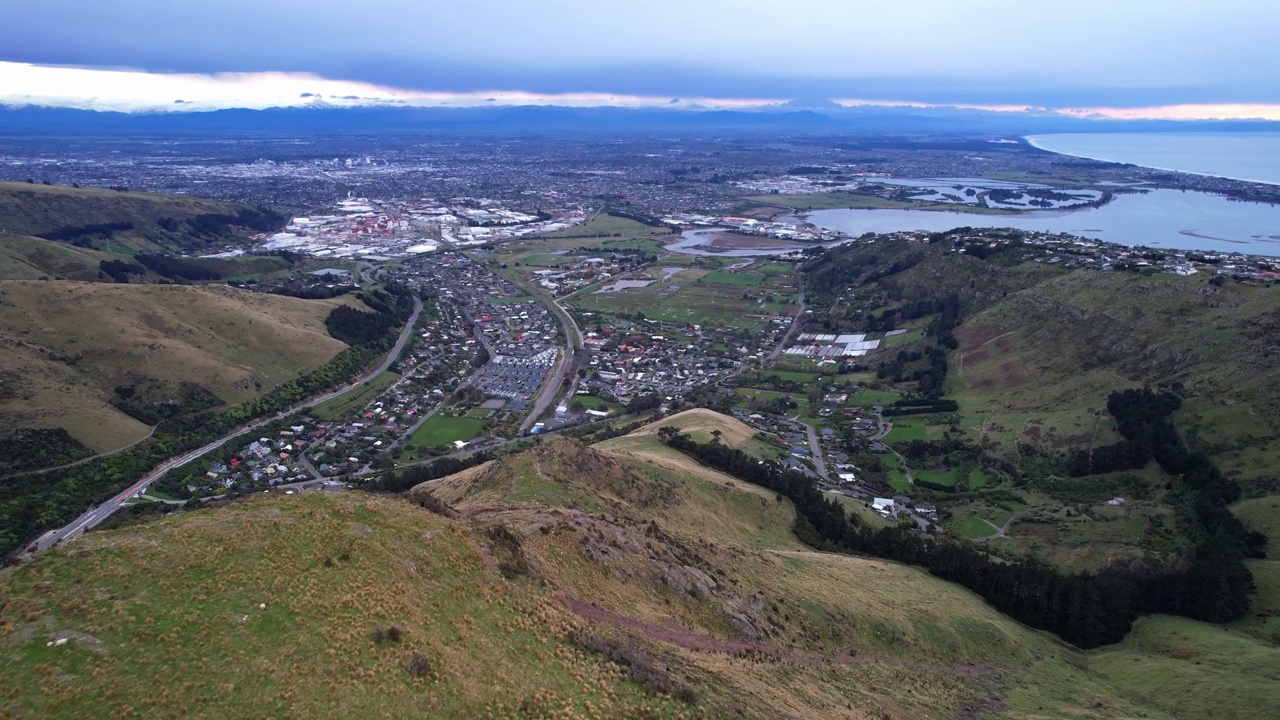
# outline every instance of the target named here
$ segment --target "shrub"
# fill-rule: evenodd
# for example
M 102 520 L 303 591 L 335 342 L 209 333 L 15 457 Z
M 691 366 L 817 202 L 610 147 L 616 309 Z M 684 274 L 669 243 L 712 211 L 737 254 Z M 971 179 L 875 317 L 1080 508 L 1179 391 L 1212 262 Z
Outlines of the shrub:
M 370 632 L 371 637 L 376 644 L 381 644 L 385 643 L 398 644 L 403 639 L 403 631 L 396 626 L 392 626 L 385 629 L 381 628 L 375 628 Z
M 499 571 L 506 580 L 513 580 L 519 577 L 530 575 L 530 569 L 527 558 L 523 552 L 522 543 L 519 537 L 504 525 L 498 525 L 489 529 L 488 536 L 492 542 L 491 551 L 496 557 Z
M 413 677 L 424 677 L 430 672 L 431 666 L 430 662 L 426 657 L 419 653 L 413 653 L 406 658 L 403 664 L 406 671 Z

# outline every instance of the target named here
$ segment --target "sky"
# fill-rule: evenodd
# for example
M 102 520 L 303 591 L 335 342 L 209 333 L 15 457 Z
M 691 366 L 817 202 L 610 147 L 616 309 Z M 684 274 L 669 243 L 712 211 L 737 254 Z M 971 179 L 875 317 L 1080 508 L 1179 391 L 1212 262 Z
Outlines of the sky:
M 1274 50 L 1280 7 L 1274 0 L 1077 0 L 914 0 L 900 3 L 878 0 L 467 0 L 0 0 L 0 103 L 127 109 L 196 110 L 280 105 L 398 103 L 418 105 L 544 104 L 697 107 L 746 107 L 793 102 L 805 103 L 953 105 L 1018 111 L 1027 108 L 1113 117 L 1265 117 L 1280 120 L 1280 54 Z

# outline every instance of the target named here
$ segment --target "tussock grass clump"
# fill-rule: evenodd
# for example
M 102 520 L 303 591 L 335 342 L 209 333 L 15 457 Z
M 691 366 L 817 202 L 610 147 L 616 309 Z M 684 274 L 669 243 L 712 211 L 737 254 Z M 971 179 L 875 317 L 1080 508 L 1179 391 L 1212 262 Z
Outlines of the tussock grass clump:
M 617 639 L 581 629 L 571 633 L 571 640 L 584 649 L 601 656 L 626 668 L 630 679 L 655 692 L 670 696 L 691 704 L 698 702 L 698 693 L 693 687 L 673 676 L 651 650 L 633 638 Z
M 406 658 L 403 664 L 406 671 L 413 677 L 424 677 L 431 671 L 431 663 L 425 656 L 419 653 L 413 653 Z

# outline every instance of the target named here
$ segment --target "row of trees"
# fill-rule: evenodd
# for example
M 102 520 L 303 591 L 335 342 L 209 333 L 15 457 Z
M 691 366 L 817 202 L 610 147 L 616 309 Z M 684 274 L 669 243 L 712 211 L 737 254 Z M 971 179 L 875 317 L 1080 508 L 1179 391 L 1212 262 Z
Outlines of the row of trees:
M 327 332 L 332 336 L 350 345 L 359 345 L 369 343 L 383 337 L 395 323 L 395 317 L 384 313 L 362 311 L 347 305 L 341 305 L 334 308 L 325 319 Z
M 955 400 L 947 399 L 925 399 L 915 400 L 902 400 L 895 402 L 892 406 L 884 408 L 882 414 L 886 416 L 897 416 L 954 412 L 958 412 L 959 406 Z
M 213 408 L 222 405 L 224 401 L 199 384 L 188 382 L 175 383 L 155 380 L 146 380 L 130 384 L 123 384 L 116 387 L 111 401 L 113 405 L 132 417 L 148 425 L 154 425 L 167 418 Z
M 5 452 L 0 455 L 0 473 L 17 472 L 75 461 L 92 453 L 85 446 L 75 439 L 63 428 L 17 428 L 11 432 L 0 436 L 0 447 L 5 447 Z
M 350 345 L 365 345 L 382 349 L 389 347 L 394 343 L 394 330 L 405 322 L 411 315 L 414 307 L 412 290 L 402 285 L 393 284 L 384 289 L 377 289 L 368 293 L 361 293 L 357 295 L 372 311 L 364 311 L 345 305 L 336 306 L 326 318 L 326 328 L 330 335 Z
M 199 260 L 172 256 L 163 254 L 140 254 L 135 255 L 135 260 L 150 270 L 160 275 L 171 278 L 198 281 L 221 280 L 222 274 L 203 265 Z
M 242 208 L 235 215 L 219 213 L 209 213 L 197 215 L 187 219 L 185 223 L 189 228 L 191 233 L 198 236 L 219 236 L 225 234 L 230 227 L 237 226 L 261 232 L 270 232 L 278 229 L 288 220 L 287 216 L 265 207 Z
M 396 493 L 407 491 L 424 482 L 449 476 L 493 459 L 493 455 L 485 450 L 461 459 L 443 457 L 428 464 L 408 467 L 382 474 L 365 485 L 366 489 L 374 491 Z
M 112 259 L 99 261 L 99 279 L 109 275 L 116 283 L 129 283 L 128 275 L 145 275 L 146 271 L 145 267 L 137 263 L 132 263 L 121 260 Z
M 122 232 L 134 229 L 134 224 L 130 222 L 112 222 L 60 227 L 37 236 L 41 238 L 52 241 L 68 242 L 78 246 L 89 247 L 91 239 L 95 237 L 110 239 L 115 232 Z
M 1002 612 L 1032 627 L 1048 630 L 1081 647 L 1090 648 L 1121 641 L 1138 615 L 1163 612 L 1211 622 L 1225 622 L 1239 617 L 1246 609 L 1253 582 L 1244 563 L 1245 537 L 1237 537 L 1215 510 L 1214 493 L 1202 494 L 1200 481 L 1180 477 L 1176 491 L 1186 499 L 1184 517 L 1205 524 L 1194 552 L 1158 565 L 1141 563 L 1071 574 L 1035 560 L 1015 562 L 998 561 L 970 544 L 898 528 L 874 529 L 862 525 L 856 515 L 846 514 L 839 502 L 829 499 L 802 474 L 773 463 L 761 463 L 748 453 L 716 443 L 701 444 L 667 426 L 658 432 L 662 441 L 707 465 L 790 498 L 797 511 L 794 532 L 803 542 L 826 551 L 867 554 L 923 567 L 936 576 L 973 590 Z

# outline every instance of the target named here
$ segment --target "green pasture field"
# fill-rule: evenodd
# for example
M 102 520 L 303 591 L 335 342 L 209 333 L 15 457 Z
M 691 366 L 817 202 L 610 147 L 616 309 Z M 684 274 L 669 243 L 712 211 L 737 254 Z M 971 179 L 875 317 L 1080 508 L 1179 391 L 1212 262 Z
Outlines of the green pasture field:
M 459 440 L 468 441 L 482 434 L 485 422 L 483 419 L 468 417 L 449 417 L 441 415 L 436 415 L 429 419 L 409 437 L 407 443 L 412 446 L 427 447 L 436 447 L 446 445 Z
M 849 396 L 849 404 L 862 407 L 887 406 L 891 405 L 901 397 L 900 393 L 889 391 L 874 390 L 868 388 L 864 388 Z M 894 422 L 896 428 L 898 423 Z
M 915 470 L 914 474 L 916 478 L 941 485 L 955 486 L 959 480 L 957 469 L 953 468 L 945 470 Z M 978 468 L 969 473 L 967 484 L 970 490 L 980 489 L 990 484 L 991 478 L 983 471 Z
M 576 259 L 571 256 L 560 255 L 549 253 L 538 253 L 521 259 L 519 262 L 525 265 L 549 268 L 559 267 L 561 265 Z
M 753 374 L 753 377 L 764 379 L 772 376 L 776 376 L 782 380 L 806 383 L 814 383 L 820 376 L 816 373 L 787 370 L 764 369 Z
M 1000 526 L 994 526 L 982 518 L 969 516 L 952 527 L 962 536 L 969 539 L 975 539 L 982 538 L 994 535 L 998 532 Z
M 627 237 L 638 237 L 662 234 L 669 234 L 669 229 L 652 227 L 636 221 L 607 214 L 601 213 L 585 224 L 550 233 L 544 234 L 540 237 L 551 239 L 560 238 L 575 238 L 605 235 L 609 236 L 620 235 Z
M 644 288 L 636 288 L 606 293 L 585 292 L 572 296 L 570 302 L 580 310 L 614 314 L 632 314 L 640 311 L 647 318 L 674 324 L 719 325 L 749 329 L 763 329 L 776 314 L 754 300 L 742 300 L 740 287 L 694 282 L 696 278 L 684 277 L 697 271 L 687 271 L 667 281 L 656 282 Z
M 927 425 L 918 421 L 906 421 L 901 418 L 892 418 L 893 428 L 883 441 L 892 444 L 914 440 L 928 440 Z
M 909 332 L 881 338 L 881 348 L 892 348 L 910 343 L 923 338 L 923 333 L 918 330 L 911 330 Z
M 587 409 L 597 410 L 606 409 L 607 401 L 594 395 L 574 395 L 569 404 L 576 402 L 580 403 Z

